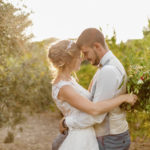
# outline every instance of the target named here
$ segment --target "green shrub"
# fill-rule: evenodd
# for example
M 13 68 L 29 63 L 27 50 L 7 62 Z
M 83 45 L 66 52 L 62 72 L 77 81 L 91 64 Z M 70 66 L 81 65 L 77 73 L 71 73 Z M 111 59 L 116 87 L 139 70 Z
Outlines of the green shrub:
M 81 65 L 81 68 L 80 69 L 77 73 L 77 75 L 79 79 L 79 84 L 81 84 L 84 88 L 88 89 L 88 87 L 92 78 L 93 78 L 93 76 L 95 73 L 97 69 L 97 68 L 91 65 L 92 64 L 89 64 L 85 65 Z

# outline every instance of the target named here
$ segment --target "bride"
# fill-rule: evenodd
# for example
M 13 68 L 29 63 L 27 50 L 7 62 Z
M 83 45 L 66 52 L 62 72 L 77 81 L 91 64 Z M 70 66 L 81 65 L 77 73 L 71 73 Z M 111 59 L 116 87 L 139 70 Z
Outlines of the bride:
M 133 105 L 135 102 L 137 98 L 135 95 L 124 94 L 105 101 L 100 101 L 95 103 L 89 100 L 93 99 L 92 98 L 90 92 L 85 89 L 80 85 L 77 83 L 75 79 L 71 76 L 72 72 L 74 72 L 80 69 L 80 65 L 82 60 L 80 53 L 80 50 L 79 50 L 74 42 L 67 40 L 63 40 L 51 46 L 49 50 L 48 56 L 49 60 L 53 66 L 57 69 L 57 73 L 54 78 L 52 85 L 52 96 L 57 106 L 64 116 L 82 117 L 82 115 L 87 116 L 87 119 L 91 119 L 94 123 L 99 123 L 99 115 L 110 111 L 121 104 L 125 102 L 129 103 Z M 69 130 L 68 135 L 59 148 L 59 150 L 99 150 L 94 128 L 92 126 L 90 127 L 80 129 L 78 128 L 72 129 L 74 128 L 69 128 Z

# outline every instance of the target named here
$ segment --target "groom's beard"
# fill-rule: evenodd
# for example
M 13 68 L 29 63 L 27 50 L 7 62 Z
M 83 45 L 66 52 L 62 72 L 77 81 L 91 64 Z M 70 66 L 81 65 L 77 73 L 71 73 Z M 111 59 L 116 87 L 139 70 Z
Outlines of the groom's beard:
M 99 63 L 99 59 L 97 57 L 93 62 L 92 59 L 87 59 L 92 65 L 97 66 Z
M 91 65 L 97 66 L 99 63 L 99 59 L 96 58 L 93 64 Z
M 91 65 L 97 66 L 98 65 L 100 61 L 98 56 L 96 52 L 94 51 L 96 57 L 94 63 Z

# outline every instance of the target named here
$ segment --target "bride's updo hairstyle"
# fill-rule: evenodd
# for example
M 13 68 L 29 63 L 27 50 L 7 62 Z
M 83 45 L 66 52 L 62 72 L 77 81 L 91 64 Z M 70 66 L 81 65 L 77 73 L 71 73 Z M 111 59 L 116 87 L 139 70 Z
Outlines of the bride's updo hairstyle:
M 73 59 L 79 56 L 80 56 L 80 51 L 75 43 L 71 40 L 63 40 L 61 41 L 60 41 L 52 45 L 51 46 L 49 49 L 48 53 L 48 57 L 50 61 L 50 62 L 57 71 L 57 72 L 60 71 L 64 71 L 62 70 L 66 67 L 71 67 L 71 63 Z

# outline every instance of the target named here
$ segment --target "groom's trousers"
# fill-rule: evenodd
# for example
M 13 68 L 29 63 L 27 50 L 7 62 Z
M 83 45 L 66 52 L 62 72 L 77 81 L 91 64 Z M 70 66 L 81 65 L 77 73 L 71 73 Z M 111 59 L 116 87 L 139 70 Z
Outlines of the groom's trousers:
M 130 136 L 129 131 L 127 131 L 125 132 L 120 134 L 114 135 L 108 135 L 100 137 L 97 137 L 98 142 L 99 146 L 99 150 L 129 150 L 130 145 L 131 141 L 130 140 Z
M 56 140 L 55 138 L 52 144 L 52 150 L 58 150 L 61 145 L 67 136 L 68 135 L 68 131 L 67 131 L 63 134 L 59 134 L 56 138 Z

